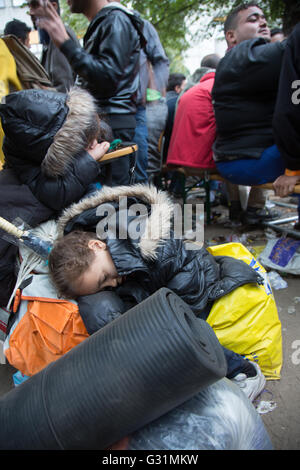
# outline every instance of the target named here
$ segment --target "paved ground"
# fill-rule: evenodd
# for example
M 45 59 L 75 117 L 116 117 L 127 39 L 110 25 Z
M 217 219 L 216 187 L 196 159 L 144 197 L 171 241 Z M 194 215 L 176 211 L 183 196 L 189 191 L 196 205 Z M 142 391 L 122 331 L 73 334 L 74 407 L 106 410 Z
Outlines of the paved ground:
M 261 396 L 261 400 L 272 401 L 276 404 L 276 408 L 268 413 L 261 415 L 269 434 L 275 450 L 300 450 L 300 301 L 300 280 L 299 276 L 292 275 L 282 276 L 281 276 L 288 284 L 287 289 L 273 290 L 282 327 L 283 366 L 282 367 L 280 380 L 267 381 L 266 390 Z M 224 224 L 220 223 L 205 228 L 205 240 L 210 241 L 212 238 L 217 239 L 221 237 L 230 238 L 232 234 L 243 239 L 247 238 L 255 241 L 249 242 L 249 246 L 261 245 L 264 240 L 266 241 L 265 230 L 249 230 L 243 227 L 235 230 L 231 228 L 224 228 Z M 218 213 L 221 208 L 217 207 L 212 210 Z M 284 209 L 283 213 L 287 213 Z
M 264 422 L 270 434 L 273 444 L 276 449 L 289 450 L 300 450 L 300 308 L 300 304 L 296 305 L 297 309 L 294 313 L 288 313 L 288 307 L 295 306 L 292 300 L 300 294 L 299 283 L 299 279 L 286 278 L 288 282 L 288 288 L 274 292 L 275 297 L 279 311 L 279 315 L 282 325 L 283 355 L 283 366 L 280 380 L 267 382 L 267 387 L 273 394 L 273 399 L 278 407 L 268 414 L 263 415 Z
M 261 415 L 271 438 L 274 448 L 278 450 L 300 450 L 300 302 L 300 283 L 299 276 L 288 275 L 283 279 L 287 281 L 287 288 L 274 291 L 276 301 L 282 326 L 283 354 L 283 365 L 280 380 L 268 381 L 266 387 L 267 391 L 262 396 L 263 400 L 272 401 L 276 404 L 276 408 L 266 414 Z M 240 228 L 225 227 L 221 216 L 212 224 L 205 229 L 205 240 L 209 243 L 215 242 L 219 243 L 229 241 L 233 234 L 235 238 L 242 237 L 244 241 L 248 239 L 252 245 L 259 245 L 267 240 L 264 230 L 253 231 L 247 232 L 246 228 Z M 0 395 L 3 395 L 13 387 L 12 375 L 15 370 L 10 365 L 0 365 Z M 216 214 L 224 212 L 223 206 L 212 208 Z

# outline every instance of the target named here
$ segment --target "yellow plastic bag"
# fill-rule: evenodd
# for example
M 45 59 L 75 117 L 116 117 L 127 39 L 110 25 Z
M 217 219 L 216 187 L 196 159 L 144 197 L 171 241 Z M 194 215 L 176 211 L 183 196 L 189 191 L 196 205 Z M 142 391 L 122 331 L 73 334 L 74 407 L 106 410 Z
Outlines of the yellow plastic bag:
M 272 290 L 268 280 L 266 271 L 243 245 L 238 243 L 230 243 L 209 247 L 208 251 L 215 256 L 230 256 L 244 261 L 260 273 L 265 279 L 264 285 L 247 284 L 236 289 L 215 302 L 209 315 L 207 321 L 214 330 L 221 344 L 225 347 L 244 356 L 250 360 L 258 363 L 263 373 L 267 379 L 280 379 L 280 373 L 282 365 L 282 346 L 281 323 L 279 319 L 276 305 Z

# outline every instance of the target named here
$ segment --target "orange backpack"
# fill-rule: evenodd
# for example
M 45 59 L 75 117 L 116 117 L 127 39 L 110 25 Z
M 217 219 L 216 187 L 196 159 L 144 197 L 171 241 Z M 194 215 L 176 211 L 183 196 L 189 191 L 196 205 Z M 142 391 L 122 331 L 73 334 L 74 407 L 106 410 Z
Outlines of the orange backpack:
M 31 283 L 22 289 L 18 289 L 15 298 L 12 315 L 17 315 L 4 343 L 4 353 L 9 363 L 24 375 L 31 376 L 35 374 L 52 362 L 58 359 L 89 336 L 80 315 L 77 303 L 72 300 L 59 299 L 51 282 L 48 274 L 34 274 L 30 276 Z

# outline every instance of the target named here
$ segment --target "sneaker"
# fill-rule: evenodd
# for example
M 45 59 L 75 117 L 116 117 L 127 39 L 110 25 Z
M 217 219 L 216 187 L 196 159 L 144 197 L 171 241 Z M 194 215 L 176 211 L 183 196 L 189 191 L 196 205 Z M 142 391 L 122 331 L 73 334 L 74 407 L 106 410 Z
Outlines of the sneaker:
M 252 401 L 261 393 L 265 386 L 266 380 L 260 369 L 259 365 L 255 362 L 249 361 L 255 368 L 257 372 L 254 377 L 247 377 L 247 375 L 243 373 L 240 373 L 231 380 L 242 389 L 241 390 L 245 393 L 248 398 Z
M 244 212 L 243 217 L 243 223 L 249 225 L 254 225 L 265 222 L 271 221 L 281 217 L 281 213 L 279 211 L 271 210 L 270 210 L 266 208 L 262 208 L 248 207 L 246 211 Z

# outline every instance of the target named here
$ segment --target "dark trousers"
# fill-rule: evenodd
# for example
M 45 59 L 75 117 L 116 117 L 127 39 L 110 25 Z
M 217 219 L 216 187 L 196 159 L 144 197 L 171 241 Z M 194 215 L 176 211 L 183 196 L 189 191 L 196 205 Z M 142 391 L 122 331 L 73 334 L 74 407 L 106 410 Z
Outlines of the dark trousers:
M 146 113 L 146 108 L 140 105 L 137 109 L 136 118 L 137 125 L 135 130 L 134 141 L 138 146 L 136 163 L 135 176 L 136 183 L 147 183 L 148 181 L 147 166 L 148 168 L 148 133 Z
M 227 373 L 226 378 L 230 379 L 234 378 L 237 374 L 241 373 L 245 373 L 245 369 L 247 369 L 247 360 L 243 358 L 244 357 L 222 346 L 223 352 L 224 352 L 227 363 Z
M 112 180 L 112 186 L 125 185 L 129 185 L 131 177 L 130 166 L 131 168 L 130 156 L 125 156 L 120 158 L 111 164 Z M 133 127 L 128 129 L 113 129 L 114 139 L 120 139 L 124 142 L 129 142 L 134 143 L 134 138 L 135 130 Z

